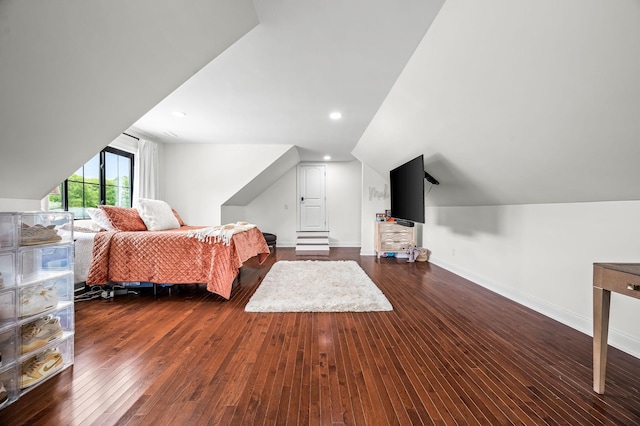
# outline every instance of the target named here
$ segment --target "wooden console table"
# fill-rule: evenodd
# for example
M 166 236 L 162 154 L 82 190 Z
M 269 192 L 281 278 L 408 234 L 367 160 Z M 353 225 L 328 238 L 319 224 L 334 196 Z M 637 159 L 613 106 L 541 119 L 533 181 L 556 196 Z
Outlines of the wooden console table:
M 593 280 L 593 325 L 594 329 L 593 338 L 593 390 L 599 394 L 603 394 L 605 389 L 606 361 L 607 357 L 609 316 L 611 291 L 640 299 L 640 263 L 594 263 Z

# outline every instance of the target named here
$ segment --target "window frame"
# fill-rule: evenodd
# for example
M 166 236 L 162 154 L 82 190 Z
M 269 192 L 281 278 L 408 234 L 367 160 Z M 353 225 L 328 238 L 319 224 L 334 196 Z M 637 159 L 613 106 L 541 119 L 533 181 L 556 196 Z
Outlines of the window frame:
M 129 207 L 132 207 L 133 200 L 134 172 L 135 154 L 116 148 L 108 146 L 99 152 L 99 205 L 106 205 L 106 157 L 108 153 L 127 158 L 130 160 L 129 175 Z M 63 181 L 61 190 L 62 194 L 62 206 L 65 211 L 69 211 L 68 188 L 68 178 Z

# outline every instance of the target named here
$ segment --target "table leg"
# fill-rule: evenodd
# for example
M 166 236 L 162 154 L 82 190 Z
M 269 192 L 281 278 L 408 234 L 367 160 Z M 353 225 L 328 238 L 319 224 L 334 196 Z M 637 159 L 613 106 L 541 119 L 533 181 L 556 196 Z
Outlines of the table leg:
M 607 357 L 610 304 L 611 291 L 596 287 L 593 287 L 593 331 L 593 387 L 595 392 L 599 394 L 603 394 L 605 389 L 606 363 Z

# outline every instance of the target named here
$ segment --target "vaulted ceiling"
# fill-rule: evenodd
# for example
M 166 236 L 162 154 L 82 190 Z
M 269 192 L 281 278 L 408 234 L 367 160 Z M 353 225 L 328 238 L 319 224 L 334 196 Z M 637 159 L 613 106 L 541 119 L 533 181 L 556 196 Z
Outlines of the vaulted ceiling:
M 302 161 L 321 161 L 326 154 L 334 160 L 353 160 L 352 150 L 438 12 L 444 0 L 401 1 L 371 0 L 328 1 L 272 0 L 254 0 L 260 24 L 147 113 L 132 126 L 131 130 L 167 143 L 288 144 L 297 146 Z M 343 119 L 332 121 L 328 116 L 335 111 L 341 112 Z M 173 117 L 172 112 L 184 112 L 186 117 Z
M 640 105 L 640 3 L 628 0 L 524 0 L 516 2 L 505 0 L 445 0 L 395 2 L 372 0 L 326 2 L 291 0 L 203 0 L 184 3 L 166 1 L 34 2 L 1 0 L 0 13 L 0 198 L 40 198 L 120 133 L 129 130 L 162 142 L 282 144 L 297 146 L 302 160 L 317 160 L 327 153 L 337 160 L 359 159 L 382 174 L 419 154 L 425 154 L 425 166 L 442 184 L 430 193 L 429 202 L 440 205 L 508 204 L 639 199 Z M 344 115 L 340 121 L 329 121 L 328 114 L 337 109 Z M 185 118 L 171 116 L 174 111 L 186 112 Z
M 0 9 L 0 198 L 39 199 L 118 136 L 167 95 L 259 23 L 251 0 L 192 0 L 188 2 L 145 0 L 135 1 L 123 0 L 101 1 L 69 0 L 50 2 L 36 2 L 17 0 L 1 0 Z
M 447 0 L 416 51 L 354 150 L 357 157 L 382 174 L 419 154 L 424 154 L 426 170 L 441 182 L 429 192 L 428 202 L 437 205 L 492 205 L 640 199 L 640 20 L 640 3 L 636 1 L 569 0 L 557 1 L 521 0 L 487 0 L 480 2 L 464 0 Z

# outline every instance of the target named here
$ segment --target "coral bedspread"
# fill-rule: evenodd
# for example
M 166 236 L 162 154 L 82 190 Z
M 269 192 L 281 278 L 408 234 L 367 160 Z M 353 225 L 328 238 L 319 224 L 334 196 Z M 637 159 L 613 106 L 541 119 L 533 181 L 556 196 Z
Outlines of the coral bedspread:
M 122 282 L 137 281 L 159 283 L 206 283 L 209 291 L 229 299 L 233 282 L 242 264 L 252 257 L 257 256 L 261 264 L 270 253 L 264 237 L 257 227 L 232 235 L 231 244 L 201 242 L 194 238 L 187 237 L 187 231 L 202 228 L 194 226 L 184 226 L 177 229 L 162 231 L 142 231 L 136 232 L 106 231 L 96 234 L 94 242 L 93 257 L 86 284 L 103 284 L 109 281 Z

